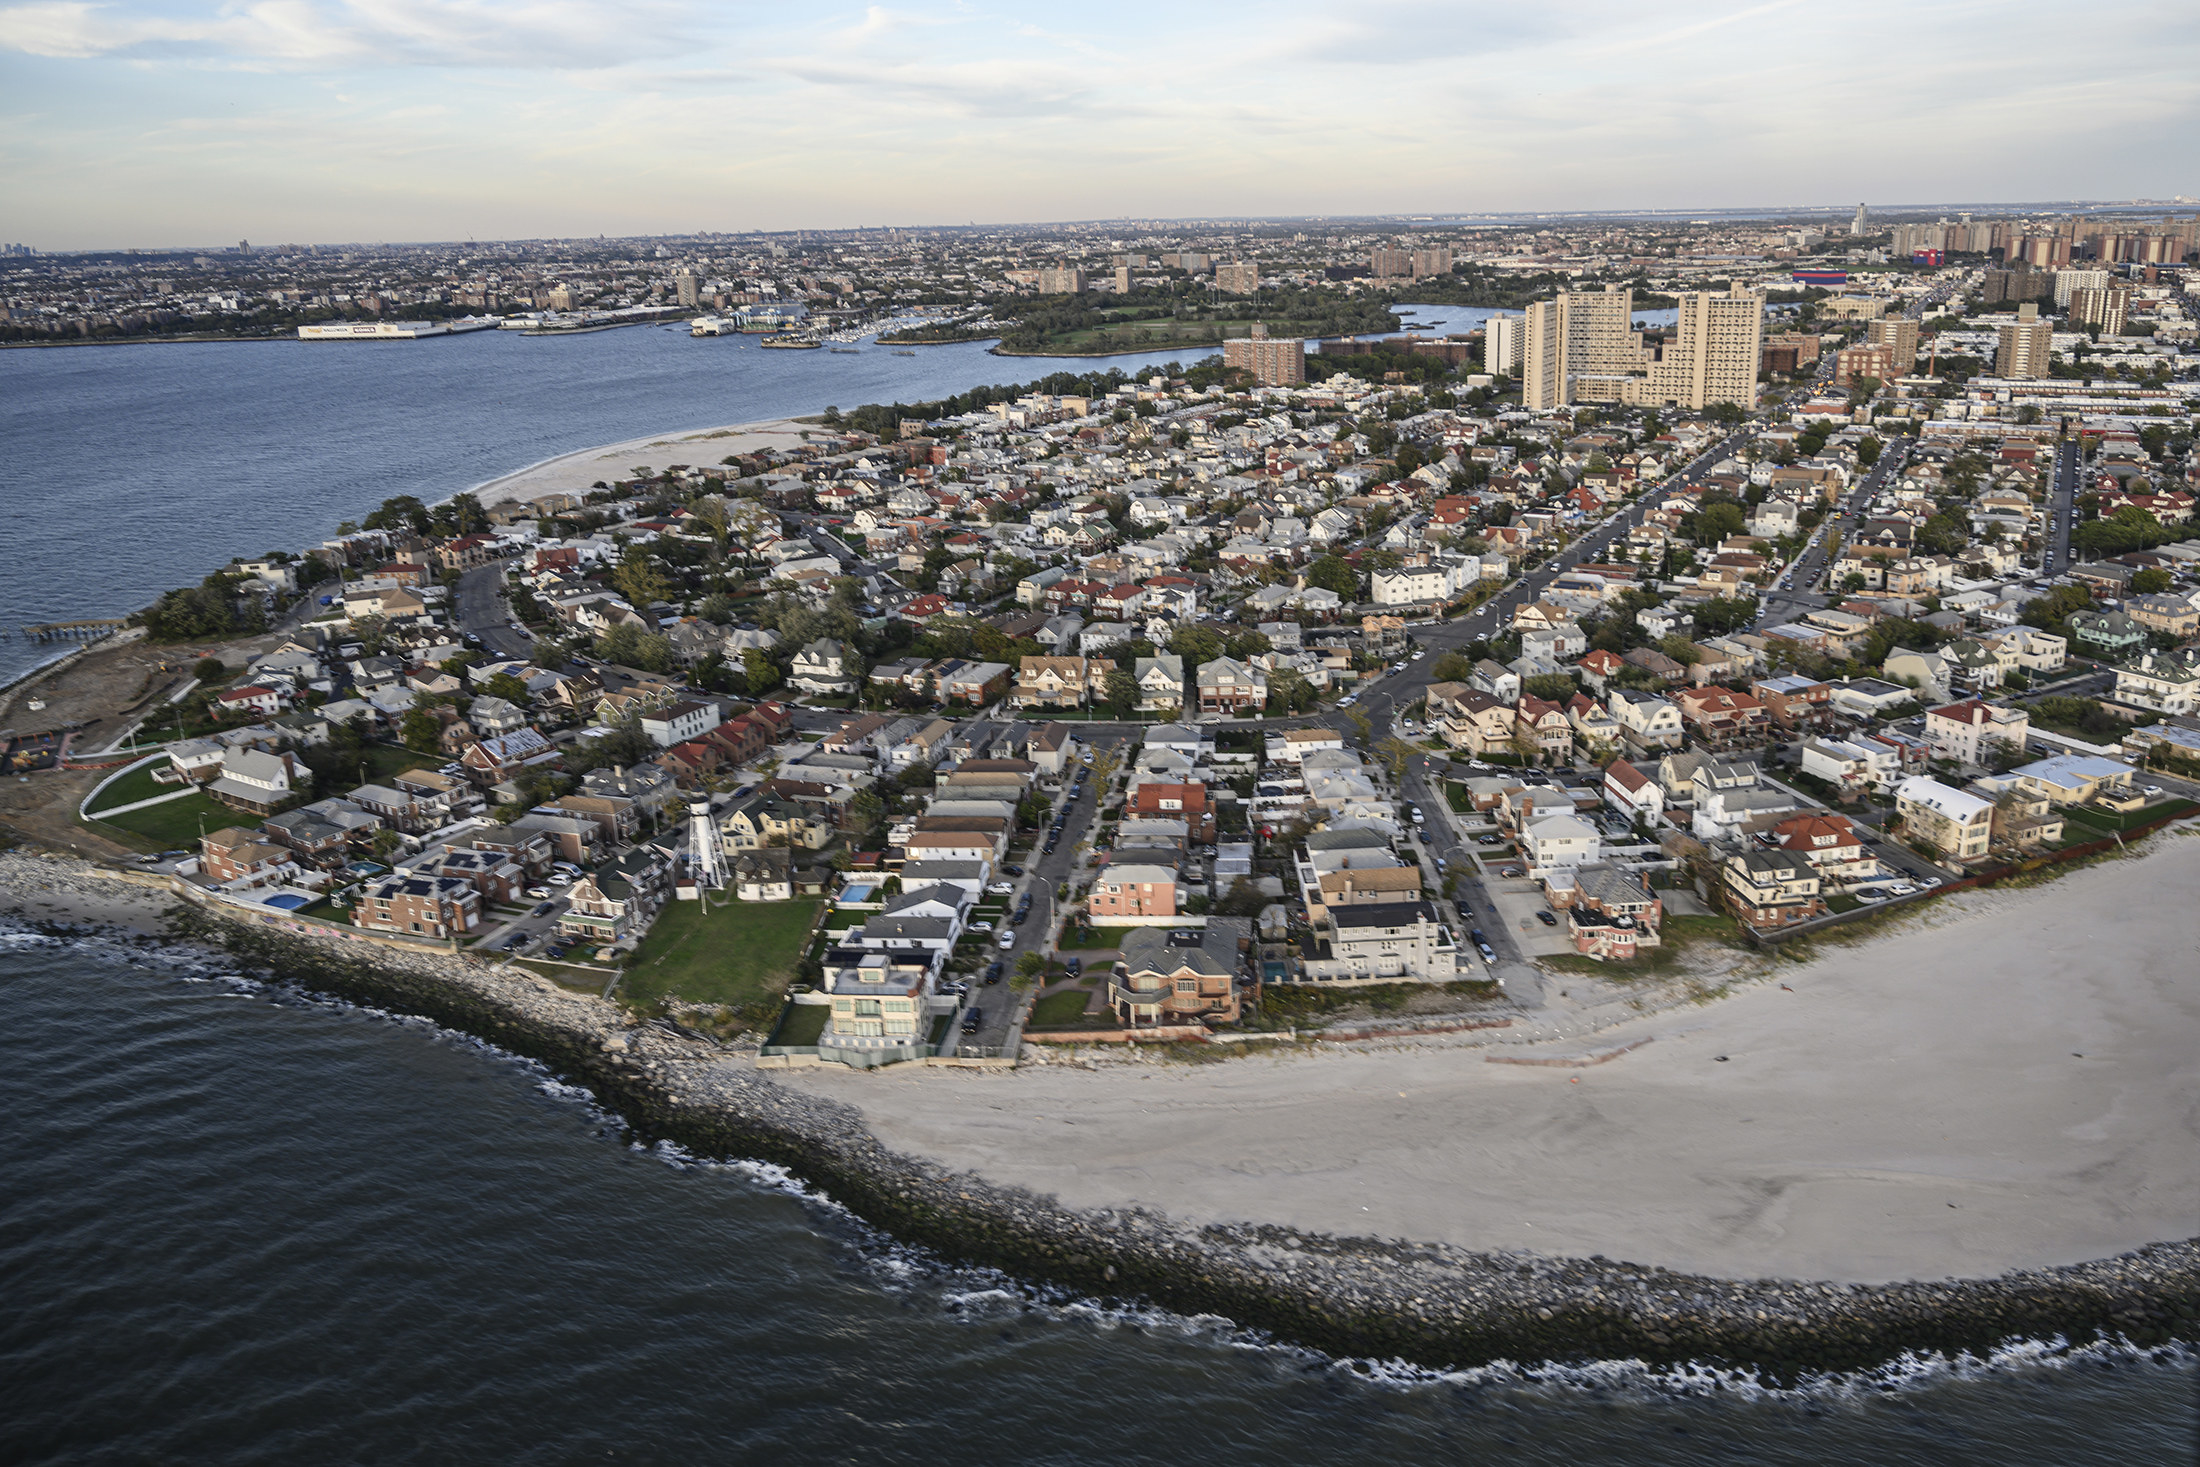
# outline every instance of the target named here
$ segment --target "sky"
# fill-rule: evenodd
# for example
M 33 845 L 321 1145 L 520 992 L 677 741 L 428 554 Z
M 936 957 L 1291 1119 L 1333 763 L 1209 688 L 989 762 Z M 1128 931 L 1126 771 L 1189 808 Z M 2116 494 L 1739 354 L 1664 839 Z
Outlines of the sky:
M 679 0 L 0 0 L 0 239 L 46 249 L 575 236 L 1094 219 L 1455 213 L 2148 197 L 2200 194 L 2191 139 L 2200 115 L 2200 5 L 2146 0 L 2101 13 L 2025 0 L 1775 0 L 1722 3 L 1340 0 L 1208 3 L 797 5 Z

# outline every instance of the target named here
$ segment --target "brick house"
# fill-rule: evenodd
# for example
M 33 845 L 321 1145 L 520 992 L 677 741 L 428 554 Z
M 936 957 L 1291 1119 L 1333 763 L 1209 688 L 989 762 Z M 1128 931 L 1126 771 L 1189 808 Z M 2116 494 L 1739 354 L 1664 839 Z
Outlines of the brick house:
M 1683 722 L 1700 742 L 1715 748 L 1732 747 L 1758 738 L 1770 721 L 1762 702 L 1750 694 L 1712 685 L 1706 687 L 1682 689 L 1675 692 L 1673 700 L 1679 708 Z
M 1133 863 L 1103 868 L 1099 873 L 1088 897 L 1087 909 L 1095 924 L 1109 917 L 1177 915 L 1176 874 L 1173 869 Z
M 1820 894 L 1823 879 L 1817 867 L 1803 857 L 1787 851 L 1750 851 L 1728 856 L 1722 866 L 1722 883 L 1735 917 L 1755 928 L 1775 928 L 1805 921 L 1823 914 L 1827 907 Z
M 473 931 L 480 921 L 481 896 L 467 880 L 454 877 L 410 875 L 388 877 L 367 888 L 356 909 L 355 920 L 360 928 L 446 939 Z
M 281 885 L 300 872 L 290 849 L 264 841 L 259 832 L 229 826 L 200 839 L 200 874 L 222 886 L 240 885 L 251 888 Z
M 1188 783 L 1141 783 L 1133 790 L 1124 812 L 1125 818 L 1176 818 L 1186 821 L 1188 838 L 1203 845 L 1214 841 L 1215 815 L 1207 785 L 1192 781 Z

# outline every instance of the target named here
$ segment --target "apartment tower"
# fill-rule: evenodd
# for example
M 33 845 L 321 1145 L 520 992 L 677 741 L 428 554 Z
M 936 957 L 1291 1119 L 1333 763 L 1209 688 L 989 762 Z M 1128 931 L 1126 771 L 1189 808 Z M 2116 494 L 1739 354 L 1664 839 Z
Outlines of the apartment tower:
M 1676 328 L 1650 365 L 1648 383 L 1635 385 L 1639 397 L 1624 398 L 1700 410 L 1719 403 L 1754 408 L 1763 334 L 1763 295 L 1737 289 L 1726 292 L 1685 292 L 1680 295 Z
M 1250 372 L 1261 385 L 1301 384 L 1305 382 L 1305 346 L 1302 338 L 1270 338 L 1264 325 L 1255 323 L 1248 338 L 1226 339 L 1224 343 L 1225 367 Z
M 1919 344 L 1919 321 L 1906 317 L 1885 318 L 1868 323 L 1867 344 L 1889 347 L 1893 369 L 1899 375 L 1906 375 L 1913 371 Z
M 2019 306 L 2016 321 L 1999 326 L 1995 376 L 2006 379 L 2036 379 L 2048 376 L 2052 331 L 2051 323 L 2038 318 L 2037 304 L 2027 303 Z
M 1632 326 L 1632 290 L 1626 287 L 1608 286 L 1602 292 L 1560 292 L 1553 301 L 1531 303 L 1524 317 L 1522 349 L 1523 406 L 1532 410 L 1545 410 L 1577 401 L 1627 401 L 1629 384 L 1643 369 L 1644 351 Z
M 1485 324 L 1484 370 L 1493 374 L 1518 375 L 1522 360 L 1524 319 L 1517 315 L 1501 314 L 1488 319 Z

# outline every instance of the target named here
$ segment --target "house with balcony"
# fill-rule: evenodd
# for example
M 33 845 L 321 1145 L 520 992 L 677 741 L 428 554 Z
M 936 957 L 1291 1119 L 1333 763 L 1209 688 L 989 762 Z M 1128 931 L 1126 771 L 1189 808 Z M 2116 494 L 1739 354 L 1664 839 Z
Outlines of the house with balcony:
M 463 937 L 480 925 L 481 896 L 468 881 L 455 877 L 396 875 L 370 883 L 364 890 L 354 910 L 354 923 L 362 929 L 441 939 Z
M 1019 708 L 1047 707 L 1078 708 L 1105 696 L 1105 678 L 1116 666 L 1111 659 L 1074 656 L 1022 657 L 1014 687 L 1009 696 L 1010 705 Z
M 1423 900 L 1334 907 L 1329 912 L 1330 933 L 1326 938 L 1311 932 L 1301 941 L 1300 973 L 1302 980 L 1318 983 L 1368 983 L 1403 979 L 1428 982 L 1449 982 L 1458 976 L 1458 952 L 1454 937 L 1430 902 Z
M 1768 834 L 1773 847 L 1808 861 L 1821 873 L 1822 891 L 1838 890 L 1880 877 L 1885 871 L 1879 859 L 1866 847 L 1853 822 L 1847 816 L 1833 812 L 1813 810 L 1795 814 L 1776 823 Z
M 1179 710 L 1185 706 L 1186 688 L 1182 657 L 1176 654 L 1163 653 L 1153 657 L 1135 659 L 1133 675 L 1138 687 L 1139 711 Z
M 1670 699 L 1646 691 L 1615 687 L 1607 693 L 1607 706 L 1619 727 L 1621 739 L 1633 753 L 1641 754 L 1677 749 L 1682 745 L 1685 729 L 1680 707 Z
M 1971 699 L 1929 709 L 1925 715 L 1924 736 L 1933 758 L 1948 761 L 1966 770 L 1986 768 L 2000 755 L 2022 756 L 2029 730 L 2029 715 L 2023 707 L 2000 707 Z
M 1235 716 L 1264 708 L 1268 695 L 1267 679 L 1260 670 L 1236 659 L 1223 657 L 1200 664 L 1194 678 L 1201 713 Z
M 1787 926 L 1823 915 L 1828 910 L 1821 894 L 1823 877 L 1817 868 L 1804 858 L 1783 850 L 1751 850 L 1726 856 L 1721 868 L 1722 884 L 1734 916 L 1759 931 Z
M 1130 1029 L 1197 1023 L 1230 1023 L 1242 1016 L 1236 978 L 1243 961 L 1230 941 L 1245 924 L 1222 919 L 1201 932 L 1174 932 L 1161 928 L 1142 928 L 1125 938 L 1119 961 L 1108 987 L 1109 1002 L 1121 1022 Z
M 797 651 L 789 669 L 789 685 L 809 694 L 819 696 L 843 696 L 855 692 L 855 680 L 846 670 L 846 650 L 842 643 L 828 638 L 818 638 Z
M 2190 647 L 2162 653 L 2149 651 L 2115 666 L 2115 701 L 2169 715 L 2184 716 L 2200 712 L 2200 651 Z
M 1644 950 L 1661 946 L 1662 900 L 1650 890 L 1641 875 L 1599 862 L 1579 869 L 1546 893 L 1550 905 L 1567 913 L 1567 935 L 1577 953 L 1603 961 L 1630 961 Z
M 1989 852 L 1992 836 L 1993 801 L 1956 789 L 1926 776 L 1912 776 L 1901 781 L 1895 788 L 1896 809 L 1906 835 L 1915 842 L 1960 862 L 1980 860 Z
M 933 961 L 881 949 L 861 953 L 853 963 L 832 967 L 826 986 L 831 1011 L 817 1043 L 818 1057 L 866 1069 L 928 1055 Z

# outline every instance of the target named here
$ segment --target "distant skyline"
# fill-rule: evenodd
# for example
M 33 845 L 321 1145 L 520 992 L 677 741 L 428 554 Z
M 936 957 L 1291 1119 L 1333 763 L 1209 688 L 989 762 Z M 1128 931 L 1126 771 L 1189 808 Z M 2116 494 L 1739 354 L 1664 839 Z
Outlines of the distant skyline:
M 807 9 L 665 0 L 233 0 L 0 0 L 0 234 L 45 250 L 190 244 L 485 239 L 1101 219 L 1725 209 L 1786 201 L 2165 198 L 2200 193 L 2188 141 L 2200 111 L 2200 9 L 2160 4 L 2122 8 L 2109 28 L 2040 3 L 1771 3 L 1541 6 L 1457 3 L 1058 6 L 937 3 Z

